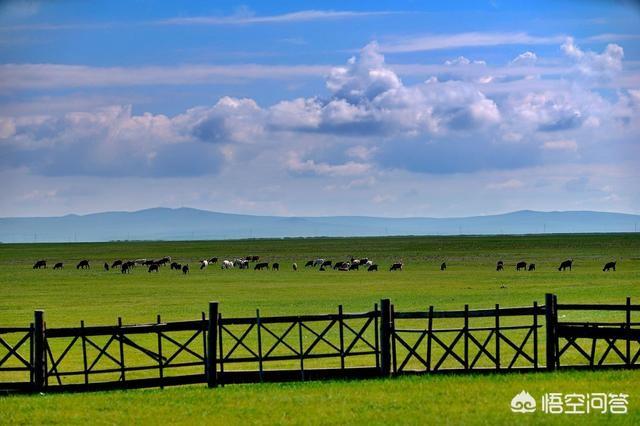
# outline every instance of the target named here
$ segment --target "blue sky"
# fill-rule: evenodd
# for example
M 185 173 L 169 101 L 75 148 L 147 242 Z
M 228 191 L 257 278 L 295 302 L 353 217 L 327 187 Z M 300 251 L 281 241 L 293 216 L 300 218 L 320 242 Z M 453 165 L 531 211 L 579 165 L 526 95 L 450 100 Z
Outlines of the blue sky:
M 245 2 L 65 1 L 57 2 L 19 1 L 0 2 L 0 176 L 6 184 L 0 196 L 0 216 L 33 216 L 183 206 L 238 213 L 292 215 L 457 216 L 496 213 L 520 209 L 640 212 L 640 119 L 640 6 L 632 1 L 475 2 Z

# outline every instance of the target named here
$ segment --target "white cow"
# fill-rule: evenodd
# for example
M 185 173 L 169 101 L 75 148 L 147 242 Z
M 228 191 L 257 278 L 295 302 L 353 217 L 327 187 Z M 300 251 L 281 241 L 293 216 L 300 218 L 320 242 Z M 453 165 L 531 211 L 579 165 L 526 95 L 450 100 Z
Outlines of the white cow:
M 201 264 L 200 268 L 201 270 L 206 268 L 207 267 L 209 262 L 206 260 L 200 260 L 200 264 Z
M 234 266 L 233 262 L 232 262 L 228 260 L 224 260 L 221 264 L 221 269 L 226 269 L 233 268 Z

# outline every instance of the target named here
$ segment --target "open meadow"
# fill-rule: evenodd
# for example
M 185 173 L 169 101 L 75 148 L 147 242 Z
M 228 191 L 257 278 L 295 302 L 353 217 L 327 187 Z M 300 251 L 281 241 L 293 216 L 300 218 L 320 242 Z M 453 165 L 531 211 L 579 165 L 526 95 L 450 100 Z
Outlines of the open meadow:
M 368 311 L 383 298 L 390 298 L 398 311 L 426 310 L 431 304 L 438 309 L 491 308 L 497 303 L 504 307 L 543 304 L 545 292 L 557 293 L 559 303 L 623 303 L 628 295 L 636 305 L 640 299 L 640 236 L 636 234 L 349 238 L 173 242 L 124 242 L 98 243 L 0 245 L 0 326 L 24 326 L 33 320 L 33 309 L 44 309 L 48 327 L 77 326 L 83 319 L 87 325 L 115 324 L 118 317 L 126 324 L 155 322 L 157 313 L 166 321 L 198 319 L 210 300 L 218 300 L 223 317 L 253 316 L 258 308 L 263 316 L 325 313 L 334 312 L 341 303 L 346 313 Z M 223 389 L 208 390 L 202 385 L 175 389 L 64 395 L 0 397 L 2 423 L 32 423 L 34 413 L 48 423 L 124 422 L 134 417 L 141 423 L 184 422 L 218 418 L 237 423 L 259 423 L 267 417 L 282 423 L 317 423 L 350 421 L 423 423 L 427 421 L 454 422 L 455 414 L 465 412 L 463 420 L 480 423 L 547 420 L 562 421 L 567 417 L 514 417 L 508 408 L 510 399 L 526 385 L 528 392 L 624 392 L 630 394 L 629 416 L 590 415 L 590 422 L 621 421 L 633 424 L 640 418 L 639 373 L 635 371 L 569 372 L 479 376 L 429 376 L 365 381 L 227 386 Z M 150 273 L 143 267 L 136 267 L 131 274 L 122 274 L 117 270 L 104 271 L 102 264 L 119 259 L 158 258 L 168 256 L 192 268 L 187 276 L 163 266 L 158 273 Z M 213 257 L 230 259 L 258 254 L 263 262 L 280 262 L 280 271 L 222 270 L 218 263 L 200 271 L 198 260 Z M 303 267 L 309 259 L 348 260 L 351 256 L 371 259 L 381 267 L 378 272 L 357 271 L 343 272 Z M 610 320 L 597 313 L 572 313 L 569 319 Z M 536 264 L 536 271 L 515 271 L 515 264 L 521 260 Z M 573 271 L 558 272 L 559 263 L 566 259 L 574 259 Z M 83 258 L 92 262 L 90 270 L 76 270 L 75 264 Z M 48 269 L 32 270 L 32 265 L 37 259 L 47 259 Z M 617 272 L 602 272 L 604 263 L 617 260 Z M 402 271 L 389 272 L 389 265 L 400 260 L 405 264 Z M 113 417 L 98 417 L 111 407 L 120 407 Z M 497 260 L 505 261 L 505 271 L 496 272 Z M 65 262 L 64 270 L 51 270 L 55 262 Z M 351 409 L 367 410 L 365 418 Z M 447 262 L 447 271 L 440 271 L 441 262 Z M 292 262 L 298 263 L 298 271 L 292 271 Z

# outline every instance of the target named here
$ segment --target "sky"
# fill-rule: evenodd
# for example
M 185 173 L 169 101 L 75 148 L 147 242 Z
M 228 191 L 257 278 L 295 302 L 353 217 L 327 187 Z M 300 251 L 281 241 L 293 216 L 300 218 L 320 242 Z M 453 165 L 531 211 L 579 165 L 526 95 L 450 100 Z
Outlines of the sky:
M 395 217 L 446 217 L 494 214 L 518 210 L 588 210 L 640 213 L 640 4 L 630 1 L 501 1 L 419 2 L 415 1 L 195 2 L 128 1 L 88 2 L 62 1 L 0 1 L 0 216 L 50 216 L 157 207 L 189 207 L 244 214 L 299 216 L 356 215 Z

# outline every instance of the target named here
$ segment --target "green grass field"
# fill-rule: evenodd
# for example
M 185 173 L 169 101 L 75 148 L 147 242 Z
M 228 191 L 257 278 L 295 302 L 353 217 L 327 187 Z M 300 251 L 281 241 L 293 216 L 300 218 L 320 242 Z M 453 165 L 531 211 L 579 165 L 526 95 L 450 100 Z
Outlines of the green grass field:
M 398 311 L 425 310 L 431 304 L 438 309 L 487 308 L 495 306 L 530 306 L 534 300 L 543 305 L 545 292 L 557 293 L 559 302 L 622 303 L 628 295 L 636 304 L 640 295 L 640 237 L 636 234 L 604 235 L 569 235 L 470 237 L 398 237 L 376 238 L 255 240 L 214 242 L 126 242 L 91 244 L 0 245 L 0 326 L 23 326 L 32 321 L 34 308 L 44 309 L 48 327 L 77 326 L 82 319 L 89 325 L 115 324 L 118 315 L 127 323 L 149 323 L 160 313 L 165 321 L 198 319 L 210 300 L 219 300 L 223 316 L 250 316 L 259 308 L 262 315 L 328 313 L 343 305 L 346 312 L 367 311 L 382 298 L 390 298 Z M 30 423 L 40 418 L 44 423 L 128 422 L 136 418 L 138 423 L 188 422 L 219 419 L 233 423 L 261 423 L 267 420 L 284 423 L 423 423 L 427 421 L 454 423 L 567 422 L 572 416 L 513 415 L 508 407 L 511 397 L 524 387 L 530 392 L 624 392 L 630 394 L 629 416 L 582 415 L 580 421 L 637 423 L 640 418 L 639 386 L 640 372 L 617 372 L 537 374 L 489 376 L 417 377 L 388 380 L 270 385 L 231 386 L 211 391 L 198 386 L 174 389 L 66 395 L 0 397 L 1 423 Z M 102 264 L 116 259 L 157 258 L 167 255 L 192 267 L 188 277 L 164 267 L 157 275 L 138 267 L 129 275 L 103 271 Z M 261 260 L 281 263 L 281 272 L 222 270 L 216 265 L 198 271 L 197 259 L 213 257 L 229 258 L 260 254 Z M 304 261 L 318 257 L 342 261 L 351 256 L 368 257 L 381 266 L 379 273 L 320 271 L 302 268 Z M 536 272 L 515 272 L 515 262 L 523 260 L 537 264 Z M 557 272 L 559 262 L 573 257 L 574 271 Z M 85 257 L 92 262 L 91 270 L 77 271 L 74 264 Z M 47 270 L 31 270 L 34 260 L 46 258 L 50 266 Z M 604 262 L 618 260 L 618 272 L 602 273 Z M 568 319 L 604 320 L 591 313 L 574 313 Z M 403 272 L 388 272 L 390 263 L 402 259 L 406 267 Z M 494 265 L 499 258 L 505 261 L 505 271 L 497 273 Z M 55 272 L 50 268 L 57 261 L 65 262 L 65 270 Z M 438 268 L 444 260 L 449 268 L 442 273 Z M 300 271 L 292 272 L 291 263 L 297 261 Z

